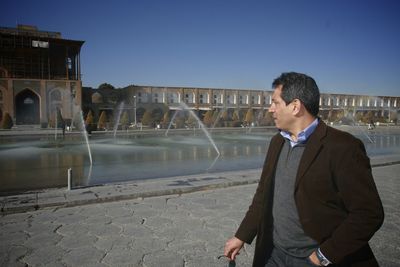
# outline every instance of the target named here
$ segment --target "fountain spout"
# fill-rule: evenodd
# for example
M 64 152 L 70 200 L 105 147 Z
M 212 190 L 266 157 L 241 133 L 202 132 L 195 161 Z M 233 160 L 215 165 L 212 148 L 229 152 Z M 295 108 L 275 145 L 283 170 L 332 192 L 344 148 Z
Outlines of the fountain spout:
M 122 111 L 124 107 L 124 102 L 122 101 L 119 105 L 117 109 L 118 112 L 117 113 L 116 118 L 114 118 L 115 124 L 114 123 L 113 136 L 115 139 L 116 135 L 116 134 L 120 120 Z
M 84 112 L 80 111 L 81 118 L 82 128 L 83 133 L 87 147 L 90 163 L 91 167 L 93 163 L 92 156 L 92 155 L 89 143 L 88 136 L 86 129 L 85 124 L 83 117 L 83 113 Z
M 186 104 L 182 102 L 180 104 L 183 110 L 187 110 L 192 117 L 195 118 L 201 129 L 207 137 L 210 142 L 219 156 L 222 153 L 220 153 L 218 148 L 210 134 L 207 130 L 203 123 L 199 118 Z M 171 120 L 170 125 L 167 130 L 165 134 L 167 137 L 168 131 L 174 119 L 175 119 L 176 115 L 179 112 L 175 111 L 175 113 Z

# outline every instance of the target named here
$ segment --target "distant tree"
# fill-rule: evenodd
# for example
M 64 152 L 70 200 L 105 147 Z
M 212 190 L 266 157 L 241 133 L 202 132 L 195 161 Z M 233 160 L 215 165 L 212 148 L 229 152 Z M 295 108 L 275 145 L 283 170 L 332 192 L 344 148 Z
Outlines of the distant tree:
M 120 124 L 121 124 L 123 129 L 126 129 L 128 124 L 129 124 L 129 116 L 127 111 L 124 111 L 120 119 Z
M 334 121 L 337 122 L 342 122 L 342 120 L 344 116 L 344 111 L 342 110 L 340 110 L 336 112 L 335 115 Z
M 100 115 L 97 127 L 99 128 L 97 129 L 107 129 L 107 121 L 108 123 L 106 112 L 103 110 Z
M 245 117 L 244 121 L 247 125 L 251 125 L 254 121 L 254 113 L 252 109 L 248 109 L 248 110 Z
M 272 113 L 267 111 L 266 111 L 264 115 L 260 124 L 263 126 L 272 126 L 273 124 L 273 120 Z
M 231 121 L 230 126 L 235 127 L 239 127 L 241 124 L 240 118 L 239 114 L 237 110 L 236 109 L 233 113 L 232 118 L 232 123 Z
M 162 108 L 157 108 L 153 109 L 151 113 L 153 120 L 153 122 L 157 122 L 157 123 L 161 122 L 162 118 L 163 118 L 164 112 Z
M 114 89 L 116 88 L 112 85 L 107 83 L 103 83 L 99 85 L 98 89 L 104 89 L 102 90 L 107 89 Z
M 220 118 L 221 124 L 222 125 L 226 127 L 228 123 L 228 122 L 230 119 L 229 112 L 226 110 L 225 109 L 222 113 Z
M 1 122 L 1 128 L 4 129 L 11 129 L 13 126 L 13 122 L 11 117 L 8 112 L 6 112 L 3 117 L 2 121 Z
M 205 126 L 210 127 L 212 126 L 214 121 L 213 118 L 213 112 L 212 110 L 208 110 L 204 115 L 203 122 Z
M 90 109 L 86 117 L 85 123 L 86 125 L 90 125 L 94 123 L 94 119 L 93 114 L 91 110 Z
M 392 122 L 396 124 L 397 124 L 398 120 L 398 115 L 397 111 L 390 111 L 390 121 L 388 122 Z
M 170 122 L 170 118 L 169 113 L 168 111 L 164 113 L 162 120 L 162 127 L 164 128 L 168 128 Z
M 239 111 L 235 110 L 232 116 L 232 120 L 235 121 L 240 121 L 240 117 L 238 112 Z
M 186 112 L 182 111 L 176 111 L 179 113 L 177 113 L 173 122 L 175 124 L 175 128 L 184 128 L 185 126 L 185 121 L 187 120 L 186 117 Z
M 50 115 L 48 121 L 48 127 L 52 128 L 56 128 L 55 127 L 56 113 L 55 115 L 54 113 Z
M 355 115 L 355 119 L 357 123 L 362 121 L 363 117 L 363 113 L 361 111 L 357 111 Z
M 86 124 L 85 127 L 86 130 L 89 134 L 92 133 L 92 130 L 95 130 L 96 127 L 94 125 L 94 119 L 93 114 L 91 110 L 89 110 L 89 112 L 86 117 L 85 124 Z
M 57 123 L 56 128 L 61 128 L 62 130 L 62 134 L 65 135 L 66 122 L 65 121 L 63 117 L 62 116 L 61 111 L 58 107 L 57 109 L 56 115 L 57 117 L 56 121 Z
M 175 127 L 178 128 L 184 128 L 185 124 L 185 117 L 183 116 L 177 116 L 175 119 Z
M 186 121 L 187 126 L 191 128 L 193 128 L 197 126 L 197 120 L 193 115 L 189 114 L 188 119 Z
M 219 111 L 215 110 L 213 112 L 212 122 L 213 120 L 212 127 L 218 127 L 220 126 L 222 122 L 221 118 L 222 114 L 222 110 Z
M 368 123 L 369 123 L 373 120 L 374 116 L 372 111 L 369 111 L 365 114 L 364 115 L 362 119 L 363 122 Z
M 65 122 L 63 117 L 62 116 L 61 110 L 58 107 L 57 110 L 57 128 L 64 128 L 65 126 Z
M 221 119 L 224 121 L 229 121 L 230 119 L 230 118 L 229 114 L 227 110 L 224 110 L 221 116 Z
M 152 114 L 151 112 L 146 110 L 144 114 L 142 119 L 142 123 L 143 125 L 152 126 L 152 125 L 154 122 L 154 117 L 153 119 Z

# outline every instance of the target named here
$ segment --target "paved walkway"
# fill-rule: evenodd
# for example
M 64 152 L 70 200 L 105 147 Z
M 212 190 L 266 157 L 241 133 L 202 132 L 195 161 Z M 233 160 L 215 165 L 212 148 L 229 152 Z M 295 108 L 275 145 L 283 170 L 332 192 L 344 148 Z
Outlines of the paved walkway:
M 2 215 L 0 219 L 0 266 L 227 266 L 228 262 L 225 258 L 218 258 L 223 252 L 224 243 L 233 234 L 245 213 L 255 190 L 260 170 L 247 171 L 172 178 L 109 186 L 86 188 L 69 191 L 62 189 L 46 191 L 0 198 L 2 205 Z M 386 214 L 385 222 L 380 230 L 370 242 L 381 266 L 400 266 L 400 167 L 399 156 L 372 158 L 374 176 L 383 201 Z M 236 262 L 236 266 L 250 266 L 253 254 L 253 246 L 246 246 Z

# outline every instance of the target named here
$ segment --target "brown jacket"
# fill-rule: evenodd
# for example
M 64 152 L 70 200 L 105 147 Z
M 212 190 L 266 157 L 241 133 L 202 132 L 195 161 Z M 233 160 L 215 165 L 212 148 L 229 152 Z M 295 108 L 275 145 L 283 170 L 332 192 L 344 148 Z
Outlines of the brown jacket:
M 318 242 L 324 255 L 337 266 L 379 266 L 368 244 L 369 240 L 382 224 L 384 216 L 382 204 L 372 176 L 370 162 L 362 142 L 348 133 L 337 130 L 320 121 L 315 131 L 309 138 L 299 166 L 296 178 L 294 196 L 301 223 L 306 234 Z M 253 266 L 264 266 L 266 260 L 272 247 L 272 198 L 275 168 L 285 139 L 278 133 L 271 140 L 258 187 L 251 204 L 236 234 L 237 238 L 249 243 L 257 236 Z

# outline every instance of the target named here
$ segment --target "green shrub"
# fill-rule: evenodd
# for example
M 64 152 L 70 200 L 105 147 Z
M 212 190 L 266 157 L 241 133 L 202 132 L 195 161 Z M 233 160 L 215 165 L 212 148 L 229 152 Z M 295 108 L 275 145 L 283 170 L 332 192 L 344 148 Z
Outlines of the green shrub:
M 213 124 L 214 120 L 213 116 L 213 112 L 212 110 L 208 110 L 205 114 L 203 120 L 204 125 L 208 126 L 206 127 L 211 127 Z
M 120 123 L 123 129 L 125 129 L 129 123 L 129 116 L 127 111 L 124 111 L 120 119 Z
M 6 112 L 3 117 L 3 120 L 1 122 L 1 128 L 4 129 L 11 129 L 13 125 L 13 122 L 11 116 Z
M 147 126 L 151 126 L 154 122 L 154 119 L 151 112 L 147 111 L 145 111 L 145 112 L 142 119 L 142 124 Z
M 98 125 L 98 129 L 107 129 L 107 116 L 105 112 L 106 111 L 102 111 L 99 118 Z

